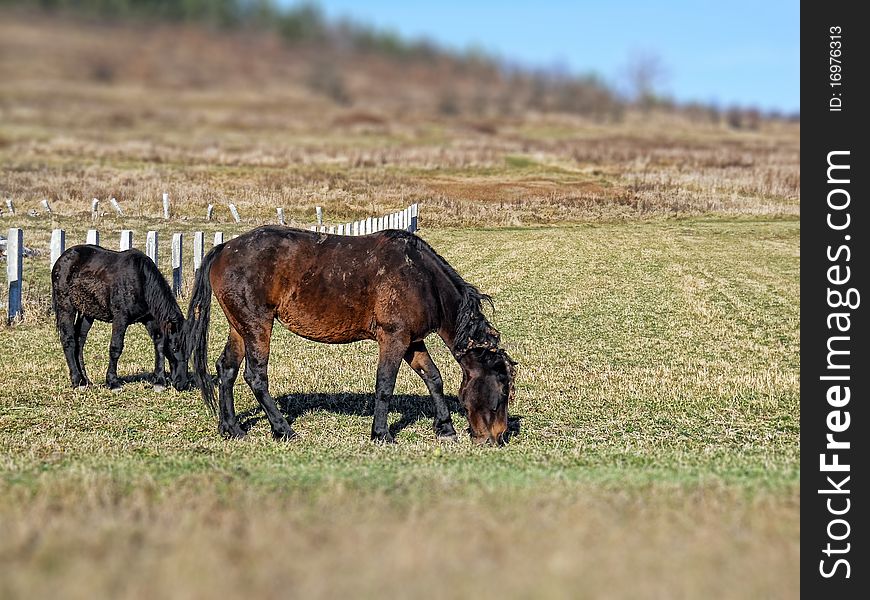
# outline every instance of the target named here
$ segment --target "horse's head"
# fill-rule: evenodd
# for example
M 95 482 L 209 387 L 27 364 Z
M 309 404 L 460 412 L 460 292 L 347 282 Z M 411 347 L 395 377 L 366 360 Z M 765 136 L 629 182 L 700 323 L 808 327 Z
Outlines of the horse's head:
M 508 405 L 513 399 L 516 364 L 502 348 L 473 348 L 464 353 L 459 362 L 463 369 L 463 377 L 459 392 L 459 398 L 466 409 L 472 439 L 480 443 L 492 443 L 500 445 L 507 441 L 508 419 Z
M 188 369 L 188 361 L 189 355 L 187 351 L 184 336 L 184 322 L 172 320 L 165 323 L 164 328 L 166 343 L 165 353 L 169 361 L 170 367 L 170 378 L 173 386 L 176 390 L 181 391 L 189 389 L 191 384 Z

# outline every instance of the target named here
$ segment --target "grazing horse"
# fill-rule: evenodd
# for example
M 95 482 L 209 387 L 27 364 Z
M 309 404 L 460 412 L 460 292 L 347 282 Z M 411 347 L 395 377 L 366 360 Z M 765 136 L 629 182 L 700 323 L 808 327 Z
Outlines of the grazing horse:
M 155 359 L 153 383 L 156 390 L 162 390 L 167 385 L 164 367 L 164 357 L 169 358 L 171 383 L 179 390 L 189 387 L 187 365 L 188 359 L 183 341 L 184 317 L 167 282 L 151 259 L 136 249 L 118 252 L 91 245 L 77 245 L 66 250 L 57 260 L 52 270 L 52 306 L 56 316 L 56 324 L 74 387 L 85 387 L 91 383 L 87 377 L 83 360 L 83 348 L 94 319 L 112 323 L 112 328 L 106 384 L 112 390 L 121 390 L 121 383 L 117 375 L 117 362 L 123 349 L 125 332 L 130 323 L 143 323 L 154 343 Z
M 264 411 L 276 438 L 292 438 L 295 434 L 270 395 L 267 372 L 272 328 L 276 317 L 288 330 L 313 341 L 336 344 L 375 339 L 379 346 L 372 439 L 393 442 L 387 423 L 388 406 L 403 358 L 424 381 L 435 404 L 434 432 L 441 438 L 457 436 L 444 396 L 441 376 L 424 343 L 425 336 L 437 331 L 464 371 L 459 396 L 466 409 L 473 440 L 501 444 L 506 439 L 508 403 L 514 394 L 515 363 L 499 345 L 500 335 L 483 314 L 481 304 L 492 300 L 467 282 L 420 237 L 394 229 L 358 237 L 324 234 L 278 226 L 263 226 L 213 248 L 205 258 L 194 285 L 185 328 L 195 378 L 207 406 L 215 412 L 214 388 L 206 366 L 207 338 L 212 290 L 231 326 L 225 348 L 216 363 L 219 387 L 219 431 L 226 437 L 244 437 L 234 409 L 233 386 L 244 358 L 244 377 Z

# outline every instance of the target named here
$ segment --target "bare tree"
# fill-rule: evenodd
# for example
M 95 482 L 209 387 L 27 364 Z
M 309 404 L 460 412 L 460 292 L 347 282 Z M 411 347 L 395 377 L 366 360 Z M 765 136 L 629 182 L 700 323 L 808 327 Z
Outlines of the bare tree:
M 629 95 L 632 100 L 643 108 L 650 108 L 655 102 L 659 91 L 668 79 L 668 70 L 660 56 L 656 52 L 648 50 L 644 51 L 635 51 L 630 57 L 624 69 L 624 75 L 628 88 Z

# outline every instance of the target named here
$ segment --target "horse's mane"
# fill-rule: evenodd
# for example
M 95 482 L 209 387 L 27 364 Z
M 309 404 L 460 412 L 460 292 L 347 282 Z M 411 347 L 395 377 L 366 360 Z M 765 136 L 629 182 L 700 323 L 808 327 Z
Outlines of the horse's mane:
M 457 288 L 460 294 L 460 302 L 457 308 L 456 331 L 453 353 L 457 360 L 470 351 L 483 350 L 481 358 L 487 361 L 502 362 L 506 371 L 509 403 L 514 402 L 515 392 L 516 363 L 500 345 L 500 333 L 488 320 L 483 312 L 483 304 L 487 302 L 494 311 L 494 304 L 491 297 L 463 279 L 454 268 L 423 239 L 415 235 L 401 231 L 388 231 L 387 234 L 395 238 L 406 238 L 417 250 L 430 256 L 442 271 Z
M 423 239 L 415 235 L 401 231 L 386 231 L 389 237 L 406 239 L 422 253 L 429 255 L 440 269 L 455 286 L 460 294 L 460 301 L 456 311 L 454 354 L 460 356 L 473 349 L 478 348 L 505 353 L 499 347 L 500 333 L 488 320 L 483 312 L 483 303 L 489 304 L 490 308 L 494 309 L 494 304 L 491 297 L 463 279 L 456 270 Z
M 143 254 L 140 259 L 141 268 L 145 277 L 144 293 L 146 302 L 152 315 L 160 322 L 172 322 L 179 324 L 184 321 L 184 317 L 178 305 L 174 295 L 168 283 L 151 259 Z

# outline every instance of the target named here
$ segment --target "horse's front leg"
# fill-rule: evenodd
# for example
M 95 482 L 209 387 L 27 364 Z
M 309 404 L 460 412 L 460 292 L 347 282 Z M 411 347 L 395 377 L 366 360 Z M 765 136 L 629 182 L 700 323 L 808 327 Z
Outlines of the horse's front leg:
M 162 329 L 155 319 L 146 323 L 146 327 L 153 342 L 155 353 L 155 365 L 152 380 L 154 391 L 164 391 L 167 385 L 165 370 L 165 354 L 164 350 L 165 346 L 166 338 Z
M 372 440 L 390 443 L 395 441 L 388 427 L 388 419 L 389 403 L 394 391 L 398 370 L 409 345 L 407 340 L 398 335 L 387 335 L 382 333 L 378 335 L 379 351 L 379 362 L 376 377 L 376 384 L 373 422 L 371 436 Z
M 456 439 L 457 435 L 453 424 L 450 412 L 443 394 L 443 382 L 440 372 L 431 357 L 423 341 L 419 341 L 411 344 L 404 358 L 409 365 L 421 378 L 429 391 L 435 405 L 434 430 L 438 438 Z
M 109 389 L 113 391 L 120 391 L 122 387 L 117 375 L 117 365 L 124 346 L 124 339 L 128 323 L 124 320 L 116 318 L 112 324 L 112 335 L 109 347 L 109 361 L 106 378 L 106 383 Z

